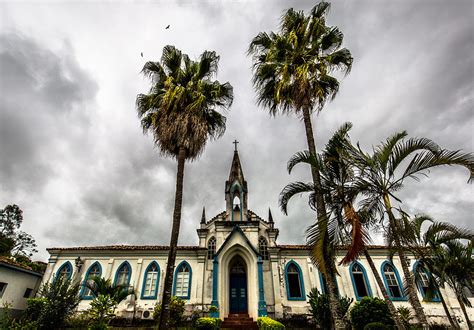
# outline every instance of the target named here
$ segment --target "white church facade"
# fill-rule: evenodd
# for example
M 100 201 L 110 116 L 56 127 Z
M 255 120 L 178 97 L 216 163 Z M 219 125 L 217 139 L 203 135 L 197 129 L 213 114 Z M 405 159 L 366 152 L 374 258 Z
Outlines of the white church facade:
M 267 219 L 263 219 L 248 208 L 248 188 L 244 176 L 238 152 L 235 150 L 228 180 L 225 184 L 226 210 L 210 219 L 206 219 L 204 212 L 198 229 L 199 246 L 178 246 L 172 294 L 185 300 L 188 312 L 198 309 L 209 310 L 210 306 L 216 306 L 218 311 L 212 315 L 224 318 L 231 313 L 246 312 L 253 318 L 267 315 L 273 318 L 281 318 L 291 314 L 309 314 L 308 294 L 313 287 L 322 292 L 326 291 L 324 279 L 309 257 L 309 249 L 304 245 L 278 245 L 277 240 L 279 232 L 275 225 L 270 212 Z M 115 283 L 132 286 L 136 294 L 120 304 L 118 310 L 121 316 L 151 318 L 153 308 L 161 299 L 168 252 L 167 246 L 135 246 L 117 245 L 47 249 L 51 256 L 42 282 L 52 281 L 60 273 L 82 282 L 94 274 L 110 279 Z M 366 259 L 362 258 L 348 266 L 338 266 L 337 284 L 340 296 L 353 297 L 355 302 L 366 296 L 382 296 Z M 369 251 L 390 295 L 396 306 L 410 306 L 402 291 L 403 277 L 398 259 L 388 260 L 388 252 L 384 246 L 372 246 Z M 423 302 L 426 314 L 433 322 L 448 323 L 440 301 Z M 462 313 L 454 293 L 448 289 L 441 289 L 451 313 L 462 320 Z M 82 288 L 79 310 L 88 309 L 92 297 L 90 291 Z M 424 287 L 419 287 L 419 298 L 423 301 Z M 416 271 L 416 259 L 410 261 L 412 270 Z M 474 317 L 474 308 L 468 308 L 468 313 Z M 338 258 L 342 259 L 344 251 L 340 250 Z

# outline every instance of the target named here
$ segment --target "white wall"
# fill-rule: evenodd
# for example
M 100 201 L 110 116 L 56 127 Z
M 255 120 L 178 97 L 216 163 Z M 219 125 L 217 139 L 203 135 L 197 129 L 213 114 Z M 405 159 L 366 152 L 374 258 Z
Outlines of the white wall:
M 8 284 L 0 300 L 0 309 L 6 303 L 12 304 L 11 308 L 17 310 L 22 310 L 26 309 L 27 305 L 27 298 L 24 298 L 24 295 L 27 288 L 34 289 L 30 297 L 34 297 L 39 284 L 41 280 L 41 276 L 37 276 L 17 270 L 11 269 L 0 265 L 0 281 Z

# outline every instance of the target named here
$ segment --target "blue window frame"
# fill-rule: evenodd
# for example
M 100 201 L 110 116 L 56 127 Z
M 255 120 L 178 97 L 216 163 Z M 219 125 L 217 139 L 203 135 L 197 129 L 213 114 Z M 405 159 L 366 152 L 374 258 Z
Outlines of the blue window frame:
M 296 262 L 292 260 L 288 262 L 285 268 L 286 287 L 287 295 L 288 300 L 306 300 L 306 296 L 305 291 L 303 278 L 300 266 Z
M 124 286 L 128 287 L 130 283 L 132 271 L 132 269 L 130 265 L 127 261 L 124 261 L 118 268 L 116 272 L 114 281 L 114 285 L 119 286 Z
M 81 289 L 80 297 L 84 300 L 90 300 L 94 298 L 92 291 L 88 288 L 86 286 L 87 281 L 92 277 L 96 276 L 100 277 L 102 272 L 102 268 L 99 262 L 96 261 L 89 267 L 84 278 L 84 282 Z
M 384 283 L 386 289 L 390 299 L 396 301 L 406 301 L 407 299 L 404 294 L 402 283 L 397 270 L 393 264 L 387 260 L 382 263 L 381 267 L 381 271 Z
M 357 261 L 355 261 L 350 265 L 349 270 L 354 291 L 357 301 L 360 301 L 363 297 L 367 296 L 371 297 L 372 295 L 370 284 L 364 267 Z
M 72 264 L 68 261 L 61 265 L 61 266 L 56 273 L 56 278 L 58 278 L 64 276 L 65 276 L 66 279 L 71 279 L 73 270 Z
M 192 270 L 190 266 L 186 261 L 182 261 L 176 268 L 174 276 L 173 295 L 180 298 L 185 299 L 189 299 L 190 297 L 192 278 Z
M 157 299 L 159 281 L 160 277 L 160 268 L 157 262 L 153 261 L 147 267 L 145 272 L 142 286 L 142 290 L 141 299 Z
M 429 285 L 429 281 L 431 274 L 428 272 L 423 270 L 421 266 L 419 265 L 419 261 L 416 261 L 413 266 L 413 272 L 415 276 L 416 284 L 420 293 L 425 301 L 436 302 L 441 302 L 439 292 L 437 289 L 433 296 L 431 300 L 426 299 L 426 293 L 428 289 Z

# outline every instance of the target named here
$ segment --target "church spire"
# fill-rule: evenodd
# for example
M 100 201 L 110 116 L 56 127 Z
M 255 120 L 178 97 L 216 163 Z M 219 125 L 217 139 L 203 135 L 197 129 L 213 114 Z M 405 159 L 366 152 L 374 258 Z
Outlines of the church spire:
M 270 207 L 269 206 L 269 210 L 268 219 L 269 223 L 274 223 Z
M 234 152 L 232 162 L 228 179 L 225 185 L 225 196 L 226 204 L 227 220 L 234 221 L 245 221 L 247 218 L 247 183 L 245 180 L 239 155 L 237 148 L 238 140 L 233 141 L 234 147 Z
M 203 206 L 201 221 L 201 224 L 205 224 L 206 222 L 205 210 L 205 206 Z

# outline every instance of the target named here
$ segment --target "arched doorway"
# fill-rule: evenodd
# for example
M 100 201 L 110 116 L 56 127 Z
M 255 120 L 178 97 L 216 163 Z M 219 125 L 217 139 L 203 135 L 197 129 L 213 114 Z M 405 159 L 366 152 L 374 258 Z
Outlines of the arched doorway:
M 248 297 L 247 282 L 247 276 L 246 265 L 244 261 L 240 256 L 235 256 L 230 263 L 229 280 L 229 305 L 230 313 L 248 313 L 248 305 L 247 301 Z

